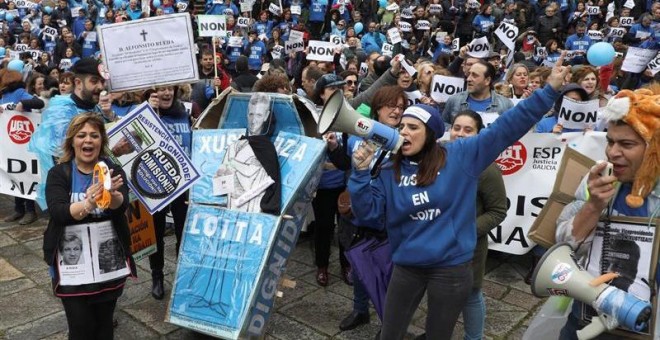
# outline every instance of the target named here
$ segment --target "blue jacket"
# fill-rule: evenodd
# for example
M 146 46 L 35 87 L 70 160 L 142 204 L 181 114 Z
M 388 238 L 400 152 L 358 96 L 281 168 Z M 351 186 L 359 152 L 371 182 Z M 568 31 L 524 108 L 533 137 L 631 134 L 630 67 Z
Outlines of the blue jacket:
M 160 119 L 167 128 L 177 142 L 185 151 L 189 157 L 191 154 L 191 149 L 192 135 L 190 118 L 183 105 L 180 101 L 176 100 L 169 109 L 166 110 L 160 109 Z
M 17 103 L 16 104 L 22 100 L 28 100 L 33 98 L 33 95 L 29 94 L 24 88 L 17 88 L 16 90 L 6 93 L 2 93 L 2 94 L 0 98 L 0 104 L 15 103 Z
M 361 41 L 362 47 L 367 55 L 373 52 L 377 52 L 380 53 L 383 45 L 383 43 L 387 41 L 385 36 L 381 33 L 377 32 L 370 32 L 363 35 Z
M 372 181 L 368 170 L 354 171 L 349 179 L 348 188 L 351 197 L 353 213 L 364 226 L 381 229 L 380 223 L 384 220 L 392 248 L 393 262 L 398 265 L 436 268 L 462 264 L 472 259 L 476 243 L 476 195 L 479 176 L 505 149 L 524 135 L 553 105 L 559 94 L 547 85 L 543 90 L 536 91 L 528 98 L 506 112 L 491 125 L 474 137 L 466 138 L 444 145 L 446 152 L 446 163 L 433 183 L 425 187 L 415 186 L 415 179 L 418 168 L 417 164 L 406 159 L 402 163 L 400 184 L 395 180 L 394 169 L 390 166 L 383 167 L 378 178 Z
M 260 40 L 256 40 L 251 44 L 246 45 L 245 51 L 248 55 L 248 65 L 250 70 L 260 70 L 263 62 L 263 58 L 267 53 L 267 49 L 264 43 Z
M 206 13 L 206 14 L 213 15 L 225 15 L 229 13 L 224 13 L 228 10 L 229 10 L 233 13 L 229 15 L 231 15 L 235 16 L 235 17 L 239 15 L 239 10 L 237 6 L 231 2 L 229 6 L 223 3 L 221 4 L 213 4 L 211 1 L 211 4 L 209 8 Z
M 488 16 L 483 15 L 479 13 L 474 19 L 472 23 L 475 30 L 478 32 L 486 34 L 491 32 L 491 31 L 494 27 L 495 23 L 495 19 L 492 15 Z

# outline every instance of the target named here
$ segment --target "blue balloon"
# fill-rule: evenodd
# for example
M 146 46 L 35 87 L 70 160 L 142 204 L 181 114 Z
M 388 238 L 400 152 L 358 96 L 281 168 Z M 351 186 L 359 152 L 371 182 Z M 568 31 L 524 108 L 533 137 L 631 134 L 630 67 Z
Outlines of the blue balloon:
M 7 22 L 10 22 L 14 20 L 14 18 L 13 14 L 9 13 L 6 13 L 5 18 Z
M 615 57 L 615 51 L 613 47 L 610 43 L 602 42 L 598 42 L 590 47 L 587 52 L 587 56 L 588 62 L 592 65 L 597 67 L 606 65 L 611 64 Z
M 44 8 L 44 12 L 48 14 L 51 14 L 52 12 L 52 8 L 49 6 L 45 6 Z
M 360 34 L 363 30 L 363 24 L 360 22 L 359 22 L 354 25 L 354 29 L 356 34 Z
M 0 47 L 0 57 L 4 57 L 6 54 L 6 49 L 4 47 Z
M 153 0 L 153 2 L 152 3 L 153 7 L 157 8 L 161 6 L 161 4 L 160 0 Z
M 382 8 L 386 8 L 387 6 L 387 0 L 379 0 L 378 3 L 379 3 L 379 7 Z
M 24 63 L 20 60 L 14 59 L 9 62 L 6 69 L 16 71 L 22 73 L 24 67 Z

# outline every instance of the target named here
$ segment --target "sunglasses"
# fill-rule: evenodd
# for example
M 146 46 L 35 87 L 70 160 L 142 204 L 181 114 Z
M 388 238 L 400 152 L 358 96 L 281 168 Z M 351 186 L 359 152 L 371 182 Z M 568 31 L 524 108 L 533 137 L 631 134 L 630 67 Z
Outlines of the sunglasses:
M 357 81 L 351 80 L 346 80 L 347 85 L 351 86 L 357 84 Z

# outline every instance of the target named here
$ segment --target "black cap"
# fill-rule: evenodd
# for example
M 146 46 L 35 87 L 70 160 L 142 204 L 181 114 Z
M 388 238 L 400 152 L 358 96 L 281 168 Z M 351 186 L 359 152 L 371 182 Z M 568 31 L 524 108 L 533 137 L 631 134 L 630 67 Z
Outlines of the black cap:
M 84 58 L 80 60 L 71 68 L 71 72 L 77 75 L 90 75 L 97 76 L 103 78 L 99 72 L 99 63 L 95 58 L 87 57 L 89 58 Z
M 347 83 L 339 75 L 333 74 L 325 74 L 315 82 L 315 92 L 320 93 L 324 88 L 331 87 L 337 87 L 342 86 Z

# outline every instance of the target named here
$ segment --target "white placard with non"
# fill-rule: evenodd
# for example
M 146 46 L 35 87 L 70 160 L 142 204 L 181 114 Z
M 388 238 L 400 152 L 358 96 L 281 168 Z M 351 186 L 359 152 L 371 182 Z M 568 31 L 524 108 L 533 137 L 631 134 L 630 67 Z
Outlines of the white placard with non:
M 226 37 L 226 15 L 197 15 L 198 32 L 200 37 Z
M 400 21 L 398 25 L 402 32 L 412 32 L 412 25 L 409 23 L 405 21 Z
M 495 35 L 504 43 L 506 47 L 510 50 L 514 49 L 517 36 L 518 36 L 518 27 L 504 22 L 501 22 L 499 26 L 495 29 Z
M 304 49 L 304 43 L 302 40 L 298 41 L 297 40 L 293 41 L 289 40 L 285 42 L 285 53 L 290 54 L 288 53 L 293 53 L 301 51 L 305 50 Z
M 330 62 L 334 60 L 334 51 L 336 46 L 333 43 L 324 41 L 310 40 L 308 48 L 307 60 L 314 60 L 319 61 Z
M 656 57 L 651 60 L 648 65 L 648 68 L 649 70 L 652 74 L 654 77 L 660 70 L 660 51 L 656 56 Z
M 587 35 L 590 39 L 595 41 L 599 41 L 603 40 L 603 34 L 601 31 L 597 30 L 588 30 Z
M 562 105 L 558 114 L 558 118 L 557 123 L 564 127 L 564 128 L 582 130 L 589 129 L 593 130 L 597 123 L 599 104 L 599 100 L 597 99 L 584 102 L 580 101 L 576 101 L 565 96 L 562 101 Z
M 430 4 L 429 7 L 429 13 L 432 14 L 439 14 L 443 12 L 443 9 L 441 4 Z
M 415 26 L 415 29 L 420 30 L 426 31 L 431 29 L 431 23 L 427 20 L 418 20 Z
M 490 44 L 487 36 L 485 36 L 472 40 L 467 46 L 467 54 L 472 57 L 477 58 L 485 58 L 489 55 L 490 49 Z
M 179 13 L 108 25 L 102 25 L 97 28 L 100 38 L 100 48 L 104 64 L 110 76 L 108 82 L 110 91 L 127 91 L 163 85 L 197 82 L 199 78 L 192 24 L 189 13 Z
M 454 77 L 439 75 L 434 75 L 432 83 L 431 97 L 435 102 L 439 103 L 443 103 L 447 102 L 448 98 L 451 96 L 464 91 L 465 89 L 465 79 L 463 78 Z

